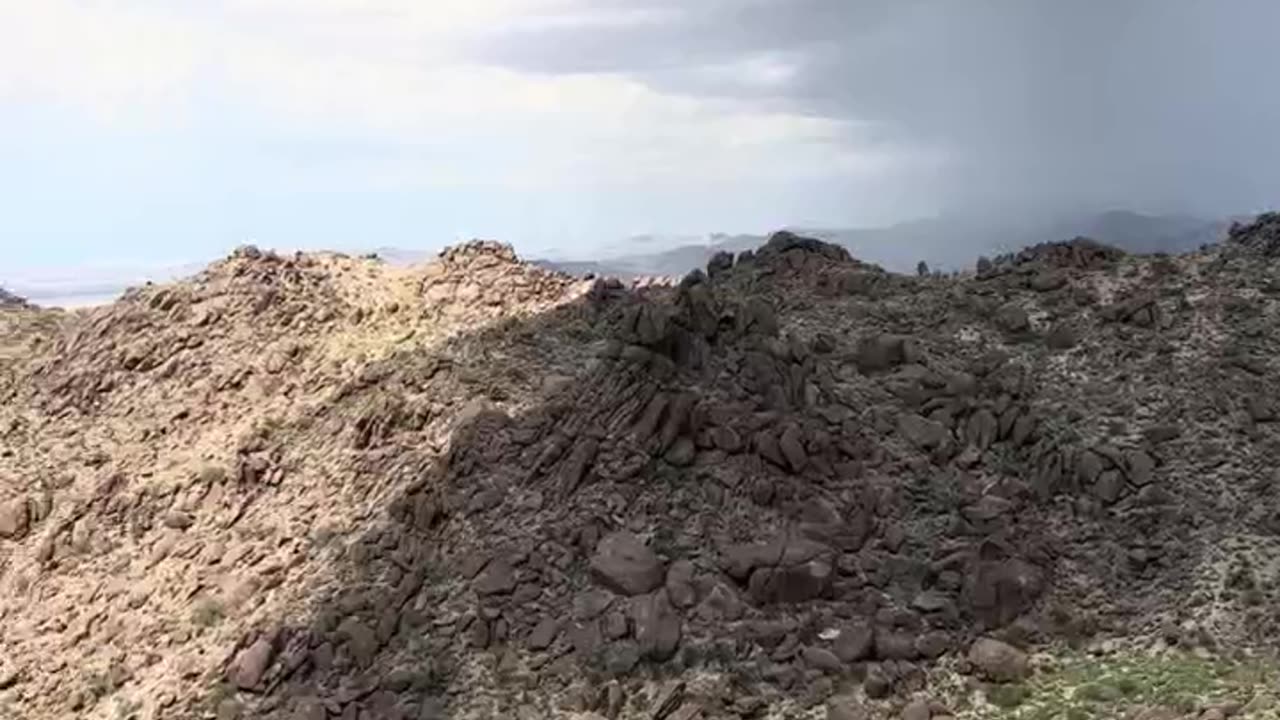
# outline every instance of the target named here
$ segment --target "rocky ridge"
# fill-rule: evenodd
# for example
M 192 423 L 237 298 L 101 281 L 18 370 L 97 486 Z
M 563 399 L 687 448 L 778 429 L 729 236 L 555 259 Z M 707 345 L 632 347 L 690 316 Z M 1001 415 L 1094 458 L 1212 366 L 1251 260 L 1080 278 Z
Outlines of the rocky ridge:
M 23 298 L 6 290 L 0 286 L 0 308 L 20 307 L 24 307 L 28 305 L 27 301 Z
M 928 692 L 941 668 L 997 684 L 1032 672 L 1025 650 L 1113 637 L 1209 650 L 1227 642 L 1255 646 L 1277 634 L 1275 549 L 1280 513 L 1275 483 L 1276 292 L 1268 215 L 1216 248 L 1178 257 L 1133 257 L 1079 238 L 980 262 L 975 275 L 899 277 L 853 259 L 843 248 L 780 232 L 757 251 L 719 257 L 675 285 L 579 280 L 522 264 L 505 245 L 470 242 L 423 266 L 402 269 L 336 255 L 277 256 L 247 247 L 186 283 L 138 289 L 111 306 L 58 317 L 0 379 L 0 651 L 0 699 L 11 717 L 540 718 L 587 712 L 613 718 L 758 718 L 811 709 L 835 718 L 876 711 L 878 701 Z M 919 717 L 944 716 L 947 709 L 920 702 L 904 707 Z

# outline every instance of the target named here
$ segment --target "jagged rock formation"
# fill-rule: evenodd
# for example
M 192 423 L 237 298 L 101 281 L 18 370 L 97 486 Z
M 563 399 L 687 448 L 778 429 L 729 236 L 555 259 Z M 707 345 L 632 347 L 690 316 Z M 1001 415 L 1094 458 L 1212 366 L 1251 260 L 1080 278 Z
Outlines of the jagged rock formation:
M 21 307 L 25 307 L 28 305 L 25 299 L 19 296 L 7 291 L 2 287 L 0 287 L 0 308 Z
M 961 666 L 992 682 L 1031 672 L 1020 647 L 1111 636 L 1193 645 L 1275 638 L 1273 546 L 1280 528 L 1275 395 L 1277 302 L 1266 216 L 1219 248 L 1172 258 L 1135 258 L 1078 238 L 982 263 L 974 277 L 898 276 L 855 260 L 841 247 L 781 232 L 757 251 L 719 257 L 675 285 L 581 281 L 523 264 L 503 245 L 471 242 L 415 269 L 322 254 L 281 257 L 246 247 L 187 283 L 138 289 L 115 304 L 60 320 L 0 388 L 0 679 L 9 717 L 75 716 L 348 718 L 549 717 L 573 709 L 611 717 L 748 718 L 818 707 L 855 684 L 871 699 L 928 686 L 935 666 Z

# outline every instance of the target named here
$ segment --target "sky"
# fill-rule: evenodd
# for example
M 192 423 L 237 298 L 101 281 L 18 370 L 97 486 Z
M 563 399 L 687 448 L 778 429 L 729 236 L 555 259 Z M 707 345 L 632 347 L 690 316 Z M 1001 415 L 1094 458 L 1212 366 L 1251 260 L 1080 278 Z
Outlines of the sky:
M 546 0 L 0 0 L 0 269 L 184 263 L 215 257 L 246 241 L 277 248 L 432 248 L 474 236 L 514 242 L 524 254 L 587 257 L 635 233 L 763 232 L 783 226 L 872 226 L 945 212 L 1032 213 L 1087 207 L 1222 214 L 1267 208 L 1280 185 L 1280 94 L 1272 90 L 1280 2 L 1249 0 Z

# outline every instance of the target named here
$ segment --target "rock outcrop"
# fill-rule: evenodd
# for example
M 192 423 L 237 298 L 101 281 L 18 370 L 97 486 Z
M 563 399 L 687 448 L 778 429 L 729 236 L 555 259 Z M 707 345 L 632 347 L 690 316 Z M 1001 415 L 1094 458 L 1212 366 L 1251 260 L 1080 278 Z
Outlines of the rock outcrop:
M 507 246 L 475 242 L 448 250 L 429 266 L 398 268 L 337 255 L 280 255 L 245 247 L 187 282 L 131 290 L 117 303 L 24 326 L 22 352 L 0 353 L 0 651 L 10 682 L 0 697 L 21 718 L 96 716 L 124 709 L 144 717 L 384 718 L 543 717 L 569 711 L 610 717 L 763 717 L 781 706 L 857 716 L 844 692 L 858 682 L 872 700 L 925 689 L 935 664 L 959 661 L 983 682 L 1017 681 L 1033 670 L 1023 647 L 1109 635 L 1203 637 L 1249 646 L 1280 636 L 1275 614 L 1255 611 L 1275 598 L 1269 539 L 1280 530 L 1276 398 L 1279 306 L 1266 216 L 1222 246 L 1175 258 L 1134 257 L 1078 238 L 983 262 L 974 276 L 891 275 L 821 241 L 780 232 L 756 252 L 722 256 L 675 284 L 578 279 L 522 264 Z M 925 718 L 931 707 L 917 700 L 903 711 Z

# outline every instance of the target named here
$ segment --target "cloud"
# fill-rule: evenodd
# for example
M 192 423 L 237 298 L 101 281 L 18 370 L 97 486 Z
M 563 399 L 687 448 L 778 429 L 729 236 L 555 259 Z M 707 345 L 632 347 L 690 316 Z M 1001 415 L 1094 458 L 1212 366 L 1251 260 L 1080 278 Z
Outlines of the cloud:
M 1280 6 L 1268 0 L 1129 0 L 1125 2 L 1034 0 L 867 0 L 709 0 L 652 22 L 600 29 L 591 33 L 503 28 L 476 38 L 470 51 L 489 62 L 553 76 L 603 72 L 627 75 L 663 92 L 740 102 L 744 105 L 846 123 L 862 143 L 882 143 L 948 159 L 948 173 L 935 187 L 950 204 L 1007 209 L 1116 204 L 1165 209 L 1239 210 L 1267 203 L 1280 183 L 1279 144 L 1272 129 L 1280 118 L 1280 96 L 1265 90 L 1280 49 L 1269 37 L 1280 15 Z M 671 2 L 635 0 L 632 7 L 669 10 Z
M 999 214 L 1107 206 L 1214 213 L 1261 208 L 1280 184 L 1280 96 L 1265 90 L 1279 51 L 1269 34 L 1280 12 L 1271 0 L 965 0 L 434 0 L 129 0 L 0 0 L 0 131 L 30 108 L 58 108 L 77 122 L 77 155 L 35 159 L 22 145 L 59 149 L 61 133 L 37 118 L 0 141 L 0 153 L 17 154 L 43 179 L 38 191 L 65 186 L 71 174 L 87 196 L 110 178 L 124 177 L 175 206 L 219 207 L 217 197 L 291 208 L 270 214 L 280 228 L 313 211 L 329 227 L 359 227 L 357 220 L 285 195 L 344 193 L 369 198 L 456 190 L 469 200 L 459 226 L 489 228 L 486 217 L 503 215 L 503 238 L 536 223 L 543 238 L 655 231 L 763 230 L 773 225 L 865 225 L 923 215 L 944 206 Z M 7 184 L 31 193 L 31 183 L 13 174 Z M 94 144 L 119 141 L 111 153 L 93 152 Z M 226 220 L 230 228 L 252 227 L 251 218 Z M 72 173 L 88 155 L 92 173 Z M 143 213 L 120 211 L 121 223 Z
M 214 4 L 142 1 L 87 4 L 66 0 L 0 1 L 0 104 L 48 103 L 76 109 L 104 122 L 142 127 L 205 127 L 234 122 L 267 136 L 307 138 L 318 145 L 361 147 L 389 143 L 405 148 L 407 157 L 432 156 L 439 164 L 416 167 L 378 155 L 357 162 L 384 167 L 380 177 L 424 184 L 484 182 L 511 187 L 726 182 L 769 168 L 775 182 L 866 170 L 886 162 L 882 154 L 849 146 L 844 122 L 776 108 L 753 107 L 725 99 L 670 92 L 633 75 L 610 73 L 547 74 L 488 60 L 470 51 L 482 36 L 505 32 L 558 38 L 562 33 L 592 35 L 670 22 L 684 13 L 676 4 L 645 6 L 578 0 L 237 0 Z M 753 65 L 762 83 L 775 82 L 786 74 L 782 66 Z

